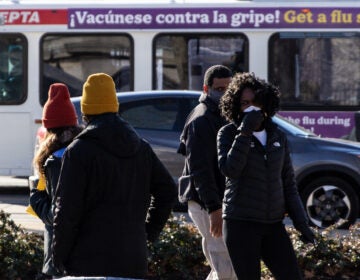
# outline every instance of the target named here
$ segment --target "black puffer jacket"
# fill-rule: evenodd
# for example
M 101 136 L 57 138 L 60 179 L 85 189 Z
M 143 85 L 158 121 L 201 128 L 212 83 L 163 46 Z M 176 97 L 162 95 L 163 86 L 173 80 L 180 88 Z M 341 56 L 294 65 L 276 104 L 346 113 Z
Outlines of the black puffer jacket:
M 286 135 L 283 134 L 269 118 L 265 126 L 267 134 L 267 143 L 265 149 L 255 136 L 247 137 L 239 135 L 236 124 L 230 124 L 221 128 L 218 134 L 218 155 L 219 167 L 222 173 L 227 177 L 225 194 L 224 199 L 224 207 L 223 218 L 230 219 L 252 221 L 264 223 L 273 223 L 283 220 L 285 214 L 287 211 L 295 224 L 307 223 L 307 218 L 297 190 L 294 173 L 289 151 Z
M 31 190 L 30 197 L 30 204 L 32 208 L 37 215 L 42 221 L 45 225 L 44 236 L 44 261 L 43 265 L 42 272 L 48 275 L 59 276 L 61 275 L 55 269 L 53 265 L 51 257 L 52 257 L 51 248 L 52 239 L 53 231 L 53 207 L 52 200 L 54 196 L 55 189 L 57 185 L 61 166 L 61 158 L 65 149 L 64 148 L 57 151 L 47 158 L 44 166 L 46 182 L 46 190 L 42 191 L 35 189 Z
M 69 146 L 64 154 L 62 168 L 56 193 L 56 205 L 54 218 L 53 260 L 56 267 L 61 270 L 65 269 L 67 274 L 77 276 L 106 276 L 136 278 L 145 278 L 147 270 L 147 251 L 146 240 L 154 241 L 158 236 L 168 218 L 177 194 L 175 182 L 153 151 L 148 143 L 138 137 L 135 131 L 115 113 L 97 115 Z
M 209 212 L 221 209 L 225 186 L 225 179 L 218 169 L 216 143 L 216 138 L 218 130 L 225 124 L 225 120 L 221 117 L 220 112 L 218 107 L 207 95 L 203 94 L 199 99 L 200 103 L 189 115 L 180 138 L 181 142 L 178 152 L 186 156 L 184 169 L 182 175 L 179 179 L 179 201 L 184 203 L 190 200 L 194 200 L 204 207 Z

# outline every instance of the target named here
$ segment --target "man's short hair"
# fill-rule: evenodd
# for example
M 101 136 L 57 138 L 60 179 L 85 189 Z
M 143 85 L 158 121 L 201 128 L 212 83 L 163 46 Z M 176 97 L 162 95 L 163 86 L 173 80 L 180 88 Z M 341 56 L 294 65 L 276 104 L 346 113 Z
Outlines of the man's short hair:
M 210 88 L 213 84 L 214 77 L 215 78 L 227 78 L 232 77 L 232 71 L 227 67 L 223 65 L 216 65 L 209 67 L 206 71 L 204 77 L 204 85 L 210 86 Z

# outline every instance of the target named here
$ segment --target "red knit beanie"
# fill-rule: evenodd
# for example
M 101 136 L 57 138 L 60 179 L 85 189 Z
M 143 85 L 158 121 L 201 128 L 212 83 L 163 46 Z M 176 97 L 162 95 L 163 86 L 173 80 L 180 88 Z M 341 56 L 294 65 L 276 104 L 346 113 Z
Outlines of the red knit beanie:
M 70 95 L 68 89 L 66 85 L 61 83 L 55 83 L 50 86 L 48 94 L 48 99 L 44 106 L 43 111 L 42 123 L 45 128 L 54 128 L 59 127 L 74 126 L 78 124 L 77 119 L 76 111 L 74 106 L 70 100 Z

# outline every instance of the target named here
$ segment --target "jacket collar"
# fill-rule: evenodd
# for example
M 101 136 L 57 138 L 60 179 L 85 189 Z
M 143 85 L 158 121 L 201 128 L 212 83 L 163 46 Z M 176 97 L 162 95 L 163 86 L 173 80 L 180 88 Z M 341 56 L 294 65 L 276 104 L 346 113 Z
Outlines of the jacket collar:
M 200 103 L 204 103 L 210 111 L 214 112 L 215 113 L 220 114 L 219 104 L 217 104 L 206 94 L 204 93 L 200 95 L 199 101 Z

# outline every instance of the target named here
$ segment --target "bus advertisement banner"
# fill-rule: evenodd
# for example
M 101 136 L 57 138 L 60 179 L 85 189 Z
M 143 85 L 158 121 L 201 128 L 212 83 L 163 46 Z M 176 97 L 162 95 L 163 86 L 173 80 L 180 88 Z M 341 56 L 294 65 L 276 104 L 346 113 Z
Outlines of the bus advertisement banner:
M 5 25 L 22 25 L 67 24 L 69 29 L 169 29 L 192 28 L 227 29 L 249 29 L 272 28 L 282 29 L 301 28 L 360 28 L 360 7 L 280 7 L 276 8 L 264 7 L 250 7 L 244 8 L 232 7 L 188 8 L 136 8 L 90 9 L 74 8 L 64 9 L 38 9 L 0 10 L 0 24 Z
M 340 138 L 344 137 L 350 134 L 355 125 L 354 112 L 346 112 L 328 111 L 330 112 L 322 111 L 281 111 L 279 114 L 288 120 L 313 132 L 323 137 Z
M 253 29 L 260 28 L 331 28 L 359 28 L 360 22 L 360 8 L 338 7 L 285 7 L 271 8 L 267 7 L 259 8 L 246 8 L 230 7 L 221 8 L 214 7 L 210 8 L 133 8 L 129 9 L 125 8 L 117 9 L 68 9 L 68 28 L 73 29 L 168 29 L 191 28 L 228 29 L 249 28 Z
M 62 24 L 67 24 L 67 10 L 63 9 L 59 10 L 59 9 L 50 10 L 46 9 L 21 9 L 17 10 L 0 10 L 0 25 L 27 25 Z

